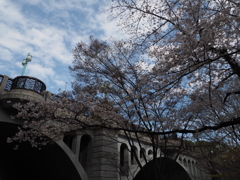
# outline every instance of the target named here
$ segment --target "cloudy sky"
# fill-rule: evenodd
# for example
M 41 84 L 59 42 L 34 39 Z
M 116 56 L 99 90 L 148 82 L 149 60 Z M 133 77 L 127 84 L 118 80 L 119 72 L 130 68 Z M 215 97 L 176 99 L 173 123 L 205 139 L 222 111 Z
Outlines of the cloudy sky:
M 112 0 L 0 0 L 0 74 L 8 76 L 12 78 L 21 75 L 22 69 L 22 60 L 26 58 L 27 54 L 29 53 L 33 56 L 32 61 L 28 63 L 25 75 L 35 77 L 45 82 L 48 91 L 57 93 L 58 89 L 67 90 L 71 90 L 71 83 L 72 79 L 69 72 L 68 67 L 72 61 L 72 51 L 77 42 L 83 41 L 87 42 L 90 35 L 104 39 L 114 38 L 114 40 L 123 36 L 114 22 L 110 22 L 107 14 L 102 12 L 102 9 L 106 6 L 104 5 Z

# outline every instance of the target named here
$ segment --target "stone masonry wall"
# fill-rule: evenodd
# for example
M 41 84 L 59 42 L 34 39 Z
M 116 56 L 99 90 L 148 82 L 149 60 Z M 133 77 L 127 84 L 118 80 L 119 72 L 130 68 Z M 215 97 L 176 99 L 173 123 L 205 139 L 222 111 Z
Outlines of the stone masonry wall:
M 92 174 L 90 179 L 93 180 L 115 180 L 118 178 L 117 165 L 118 156 L 117 155 L 117 142 L 116 144 L 117 135 L 114 133 L 109 131 L 103 130 L 98 130 L 94 132 L 93 146 L 92 163 Z

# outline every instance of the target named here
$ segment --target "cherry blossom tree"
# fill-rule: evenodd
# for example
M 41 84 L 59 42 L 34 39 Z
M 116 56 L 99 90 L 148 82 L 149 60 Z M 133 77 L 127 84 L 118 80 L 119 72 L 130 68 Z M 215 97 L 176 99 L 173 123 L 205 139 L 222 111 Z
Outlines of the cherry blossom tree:
M 151 59 L 156 61 L 152 73 L 153 79 L 161 79 L 158 91 L 177 92 L 181 92 L 185 91 L 185 100 L 189 102 L 188 106 L 184 106 L 188 111 L 183 114 L 188 114 L 192 117 L 188 122 L 185 116 L 177 116 L 174 118 L 184 117 L 182 121 L 190 125 L 186 128 L 179 128 L 187 131 L 195 128 L 195 133 L 194 137 L 199 141 L 199 137 L 206 140 L 216 142 L 223 144 L 227 142 L 236 147 L 239 145 L 239 79 L 240 75 L 239 50 L 239 2 L 230 0 L 192 0 L 176 0 L 171 1 L 167 0 L 157 1 L 137 0 L 133 1 L 123 0 L 115 0 L 109 7 L 110 12 L 115 15 L 114 20 L 119 19 L 119 24 L 131 37 L 131 41 L 146 51 Z M 210 162 L 209 166 L 213 168 Z
M 157 160 L 159 150 L 160 146 L 166 147 L 167 141 L 165 141 L 172 133 L 165 133 L 165 131 L 171 131 L 177 127 L 173 117 L 180 99 L 180 93 L 177 98 L 173 96 L 170 100 L 165 96 L 159 96 L 159 93 L 155 93 L 155 88 L 151 78 L 150 72 L 152 64 L 146 63 L 140 49 L 136 46 L 125 42 L 109 42 L 109 43 L 92 38 L 90 38 L 90 43 L 88 44 L 82 42 L 78 44 L 74 51 L 74 60 L 73 65 L 70 69 L 76 78 L 73 88 L 73 94 L 84 93 L 87 97 L 91 97 L 94 103 L 99 102 L 97 106 L 102 109 L 96 111 L 95 109 L 88 115 L 93 116 L 102 121 L 104 126 L 113 129 L 122 131 L 128 140 L 128 144 L 133 147 L 137 144 L 142 150 L 143 144 L 141 141 L 142 136 L 147 136 L 150 143 L 153 149 L 153 159 Z M 135 158 L 137 163 L 141 169 L 143 168 L 136 151 L 130 151 Z M 106 110 L 110 108 L 113 115 L 108 118 L 109 114 Z M 159 176 L 160 171 L 156 167 L 156 176 Z M 147 154 L 143 154 L 146 163 L 149 161 L 146 157 Z M 162 134 L 164 138 L 160 139 L 158 134 Z M 182 144 L 180 138 L 180 148 Z M 123 173 L 120 168 L 120 174 Z
M 14 107 L 19 110 L 16 118 L 21 118 L 25 120 L 24 125 L 15 137 L 9 138 L 9 142 L 14 141 L 30 141 L 33 146 L 43 145 L 50 141 L 58 139 L 65 135 L 83 131 L 86 129 L 100 128 L 120 131 L 126 136 L 129 146 L 133 147 L 137 145 L 142 149 L 143 145 L 142 138 L 147 139 L 151 144 L 153 152 L 153 158 L 160 167 L 158 160 L 160 149 L 166 149 L 168 145 L 175 146 L 179 154 L 184 148 L 183 139 L 189 135 L 183 133 L 176 144 L 167 140 L 172 138 L 172 134 L 187 128 L 189 124 L 184 122 L 184 117 L 178 119 L 180 123 L 176 123 L 175 116 L 179 115 L 178 111 L 183 108 L 181 104 L 187 104 L 184 93 L 172 91 L 166 96 L 166 92 L 158 90 L 159 81 L 152 81 L 152 69 L 153 65 L 146 57 L 138 47 L 132 44 L 120 41 L 105 42 L 91 37 L 89 43 L 79 42 L 74 50 L 74 59 L 73 64 L 70 68 L 72 74 L 75 79 L 72 92 L 63 92 L 58 95 L 53 95 L 45 94 L 46 101 L 36 102 L 30 102 L 26 104 L 16 104 Z M 143 168 L 136 151 L 131 151 L 132 156 L 140 167 Z M 143 152 L 142 157 L 146 164 L 150 161 L 146 156 L 147 154 Z M 161 172 L 156 165 L 156 177 L 160 177 Z M 190 121 L 191 117 L 189 114 L 186 118 Z
M 240 15 L 239 2 L 231 0 L 114 0 L 108 9 L 112 18 L 119 21 L 119 25 L 131 36 L 128 40 L 116 41 L 102 41 L 91 37 L 89 43 L 79 42 L 73 52 L 74 58 L 73 65 L 69 68 L 74 78 L 72 93 L 64 92 L 58 96 L 53 96 L 46 102 L 31 102 L 25 105 L 19 104 L 15 106 L 19 111 L 18 118 L 26 119 L 24 128 L 30 129 L 21 130 L 17 136 L 10 140 L 29 140 L 36 144 L 35 138 L 43 140 L 39 132 L 53 139 L 67 133 L 85 129 L 98 127 L 107 129 L 123 131 L 129 139 L 129 144 L 134 146 L 132 138 L 139 139 L 141 135 L 148 136 L 153 148 L 153 159 L 157 159 L 157 152 L 162 143 L 167 147 L 168 143 L 167 139 L 176 132 L 179 138 L 179 154 L 183 148 L 184 140 L 192 138 L 196 141 L 204 140 L 225 143 L 231 141 L 231 146 L 239 146 L 239 127 L 240 121 L 239 108 L 240 62 L 239 57 Z M 141 163 L 137 162 L 141 168 Z
M 119 25 L 129 33 L 131 41 L 137 46 L 147 53 L 148 56 L 154 63 L 151 73 L 152 82 L 157 84 L 158 88 L 155 88 L 155 94 L 164 92 L 172 98 L 172 93 L 184 95 L 184 100 L 190 103 L 186 106 L 188 114 L 183 111 L 185 115 L 191 114 L 192 119 L 191 128 L 181 128 L 189 132 L 193 129 L 197 132 L 201 132 L 208 129 L 217 130 L 223 127 L 230 127 L 239 124 L 238 103 L 240 69 L 239 62 L 239 7 L 239 2 L 230 0 L 221 0 L 217 1 L 213 0 L 176 0 L 171 1 L 167 0 L 152 1 L 144 0 L 116 0 L 109 6 L 109 10 L 113 15 L 114 20 L 119 20 Z M 183 122 L 186 122 L 186 115 Z

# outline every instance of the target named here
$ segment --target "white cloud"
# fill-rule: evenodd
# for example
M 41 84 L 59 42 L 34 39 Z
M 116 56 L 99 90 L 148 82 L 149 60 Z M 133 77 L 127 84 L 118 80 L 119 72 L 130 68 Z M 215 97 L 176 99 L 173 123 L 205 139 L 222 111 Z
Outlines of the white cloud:
M 57 85 L 62 86 L 66 86 L 67 82 L 65 82 L 61 80 L 55 79 L 57 80 L 54 80 Z
M 42 80 L 42 81 L 52 78 L 50 77 L 54 77 L 55 73 L 53 69 L 52 68 L 44 67 L 39 64 L 34 63 L 34 64 L 32 63 L 30 63 L 27 65 L 28 67 L 26 71 L 28 71 L 29 74 L 34 77 L 38 77 L 37 78 Z
M 6 0 L 1 0 L 0 3 L 0 13 L 1 21 L 9 24 L 10 25 L 14 25 L 14 23 L 16 23 L 21 22 L 24 18 L 20 11 L 19 10 L 19 6 L 10 2 Z
M 23 33 L 17 29 L 14 29 L 6 33 L 2 32 L 5 29 L 7 29 L 7 26 L 3 24 L 2 27 L 0 38 L 1 38 L 0 45 L 1 49 L 7 49 L 5 48 L 11 49 L 11 51 L 16 53 L 25 54 L 30 51 L 31 51 L 32 54 L 37 54 L 37 56 L 42 57 L 42 61 L 46 64 L 53 64 L 49 62 L 51 62 L 54 57 L 57 61 L 58 61 L 69 64 L 69 62 L 68 58 L 71 57 L 71 51 L 68 50 L 64 42 L 64 37 L 69 36 L 63 31 L 59 30 L 54 27 L 47 27 L 43 25 L 41 29 L 34 28 L 28 29 L 22 29 Z
M 97 3 L 99 1 L 93 0 L 58 0 L 45 1 L 43 0 L 20 0 L 19 2 L 33 5 L 37 5 L 41 7 L 42 7 L 45 12 L 50 12 L 58 10 L 67 10 L 78 9 L 82 10 L 87 8 L 84 7 L 92 5 Z
M 94 19 L 93 23 L 99 26 L 97 27 L 100 29 L 104 32 L 104 35 L 102 35 L 103 39 L 109 39 L 110 37 L 114 39 L 124 39 L 128 37 L 128 35 L 120 31 L 119 27 L 117 25 L 116 21 L 110 21 L 107 14 L 99 14 L 96 19 Z
M 0 47 L 0 54 L 1 60 L 5 61 L 9 61 L 13 58 L 13 54 L 10 50 L 6 48 Z

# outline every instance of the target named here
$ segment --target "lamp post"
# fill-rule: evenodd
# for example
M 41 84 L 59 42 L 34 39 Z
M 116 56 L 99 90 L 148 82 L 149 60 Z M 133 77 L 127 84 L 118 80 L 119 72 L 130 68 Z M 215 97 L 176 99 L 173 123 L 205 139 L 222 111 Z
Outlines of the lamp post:
M 31 56 L 29 52 L 26 59 L 23 59 L 22 63 L 23 67 L 24 65 L 21 76 L 25 76 L 24 75 L 26 69 L 27 63 L 31 61 L 32 57 L 32 54 Z

